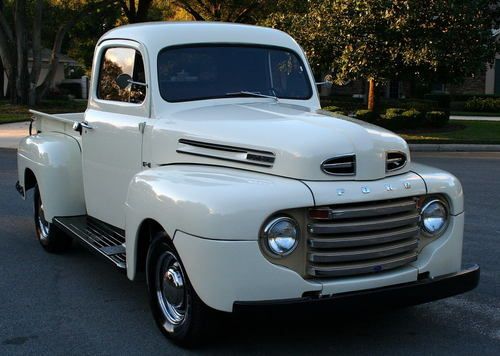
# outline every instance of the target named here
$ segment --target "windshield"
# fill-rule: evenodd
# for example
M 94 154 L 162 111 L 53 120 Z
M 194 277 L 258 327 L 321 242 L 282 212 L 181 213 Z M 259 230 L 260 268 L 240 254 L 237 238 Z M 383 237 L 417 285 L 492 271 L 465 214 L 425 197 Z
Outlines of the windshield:
M 158 57 L 158 71 L 160 92 L 163 99 L 169 102 L 176 102 L 240 96 L 244 97 L 261 95 L 286 99 L 293 99 L 306 100 L 312 96 L 312 90 L 305 66 L 299 57 L 290 50 L 273 47 L 264 47 L 236 45 L 199 45 L 168 48 L 161 51 Z

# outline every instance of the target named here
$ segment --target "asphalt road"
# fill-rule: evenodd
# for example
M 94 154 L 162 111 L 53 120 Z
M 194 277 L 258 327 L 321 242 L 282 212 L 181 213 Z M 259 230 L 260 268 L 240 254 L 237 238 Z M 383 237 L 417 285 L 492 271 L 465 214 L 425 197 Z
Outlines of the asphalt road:
M 417 161 L 449 170 L 460 178 L 465 188 L 467 216 L 463 264 L 480 263 L 482 268 L 481 282 L 476 290 L 463 295 L 424 305 L 380 314 L 360 315 L 354 311 L 344 316 L 325 314 L 309 316 L 303 315 L 292 315 L 285 320 L 270 319 L 266 314 L 226 319 L 214 333 L 211 341 L 197 353 L 214 354 L 334 354 L 424 354 L 500 355 L 500 154 L 420 154 L 413 157 Z M 145 287 L 142 282 L 131 282 L 104 262 L 78 245 L 65 255 L 46 254 L 34 239 L 32 216 L 32 203 L 22 201 L 15 190 L 16 164 L 14 150 L 0 150 L 0 354 L 48 354 L 52 355 L 87 354 L 177 354 L 192 353 L 173 346 L 157 330 L 149 311 Z

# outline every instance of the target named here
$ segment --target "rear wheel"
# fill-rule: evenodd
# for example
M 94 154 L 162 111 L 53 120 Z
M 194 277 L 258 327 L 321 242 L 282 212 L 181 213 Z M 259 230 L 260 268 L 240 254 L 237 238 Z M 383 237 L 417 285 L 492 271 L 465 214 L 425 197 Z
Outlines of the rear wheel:
M 162 333 L 179 345 L 192 348 L 201 342 L 212 312 L 199 298 L 191 285 L 181 261 L 166 233 L 159 233 L 154 238 L 149 248 L 147 259 L 147 282 L 151 309 L 156 322 Z
M 52 253 L 60 253 L 70 249 L 73 240 L 54 225 L 45 219 L 45 215 L 44 206 L 39 191 L 38 186 L 35 186 L 34 205 L 34 216 L 36 237 L 45 250 Z

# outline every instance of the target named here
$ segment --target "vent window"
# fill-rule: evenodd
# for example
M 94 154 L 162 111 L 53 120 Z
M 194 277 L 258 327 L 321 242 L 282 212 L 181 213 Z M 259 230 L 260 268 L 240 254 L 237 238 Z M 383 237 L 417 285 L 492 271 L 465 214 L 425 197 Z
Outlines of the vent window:
M 356 171 L 356 159 L 355 155 L 346 155 L 332 158 L 327 160 L 322 163 L 321 168 L 324 172 L 331 175 L 335 175 L 348 176 L 355 175 Z

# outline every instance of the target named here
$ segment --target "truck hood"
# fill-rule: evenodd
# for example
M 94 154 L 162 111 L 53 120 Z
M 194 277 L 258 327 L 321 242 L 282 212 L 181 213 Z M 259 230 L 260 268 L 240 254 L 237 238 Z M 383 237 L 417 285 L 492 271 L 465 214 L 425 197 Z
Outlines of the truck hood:
M 170 115 L 168 119 L 157 120 L 151 133 L 151 155 L 153 164 L 162 165 L 176 163 L 191 163 L 221 165 L 304 180 L 375 180 L 391 175 L 400 174 L 409 171 L 409 164 L 391 173 L 386 172 L 386 157 L 388 152 L 400 152 L 405 154 L 409 163 L 410 157 L 408 146 L 403 139 L 391 132 L 376 126 L 351 118 L 322 111 L 313 111 L 304 107 L 280 103 L 259 102 L 217 105 L 179 111 Z M 322 168 L 323 162 L 336 157 L 355 155 L 355 174 L 350 176 L 327 174 Z

